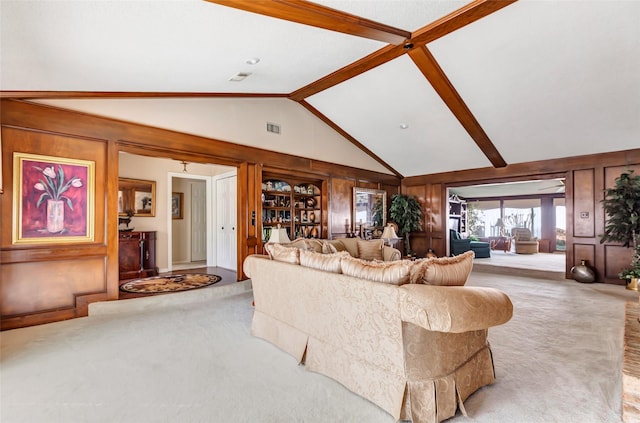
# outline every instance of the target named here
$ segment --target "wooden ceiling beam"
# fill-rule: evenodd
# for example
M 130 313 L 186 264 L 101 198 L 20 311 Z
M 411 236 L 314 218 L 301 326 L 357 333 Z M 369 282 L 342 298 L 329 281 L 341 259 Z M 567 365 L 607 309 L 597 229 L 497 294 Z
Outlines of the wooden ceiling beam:
M 303 100 L 299 101 L 300 106 L 301 105 L 337 132 L 342 136 L 348 140 L 358 148 L 375 160 L 399 178 L 403 177 L 400 173 L 391 166 L 345 131 L 326 116 L 307 102 Z
M 351 35 L 362 37 L 396 45 L 402 44 L 411 36 L 410 32 L 341 11 L 303 0 L 207 0 L 209 2 L 263 15 Z
M 424 45 L 442 37 L 495 12 L 517 1 L 518 0 L 476 0 L 453 12 L 414 32 L 410 40 L 415 46 Z
M 300 101 L 317 93 L 334 86 L 354 77 L 364 73 L 378 66 L 388 62 L 404 54 L 406 50 L 403 46 L 398 46 L 388 45 L 372 53 L 367 56 L 340 69 L 314 82 L 291 93 L 289 97 L 295 101 Z
M 409 55 L 414 62 L 444 102 L 495 168 L 505 167 L 507 164 L 495 146 L 489 138 L 446 75 L 426 46 L 421 46 L 410 51 Z
M 382 48 L 359 60 L 336 71 L 314 82 L 291 93 L 289 98 L 299 101 L 332 87 L 390 61 L 408 52 L 413 48 L 426 44 L 480 19 L 515 2 L 517 0 L 475 0 L 467 5 L 424 27 L 412 34 L 410 38 L 402 45 L 390 45 Z
M 216 92 L 212 93 L 202 92 L 101 92 L 79 91 L 0 91 L 0 98 L 13 99 L 35 99 L 39 98 L 58 99 L 95 98 L 215 98 L 220 97 L 225 98 L 242 97 L 289 98 L 289 94 L 273 93 L 222 93 Z

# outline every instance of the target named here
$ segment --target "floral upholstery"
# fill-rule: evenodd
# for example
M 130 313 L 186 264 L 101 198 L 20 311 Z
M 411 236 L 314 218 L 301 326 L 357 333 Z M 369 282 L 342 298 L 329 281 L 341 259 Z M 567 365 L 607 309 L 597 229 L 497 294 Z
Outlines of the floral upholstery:
M 411 420 L 415 423 L 437 423 L 454 415 L 459 407 L 464 414 L 463 401 L 479 388 L 494 381 L 493 362 L 487 336 L 488 328 L 508 322 L 512 314 L 512 305 L 506 294 L 491 288 L 418 284 L 397 285 L 369 281 L 366 274 L 356 277 L 274 260 L 262 255 L 251 255 L 244 261 L 244 272 L 252 279 L 255 307 L 251 330 L 253 335 L 267 340 L 293 356 L 310 370 L 326 375 L 385 410 L 396 419 Z M 344 263 L 352 258 L 345 256 L 341 259 Z

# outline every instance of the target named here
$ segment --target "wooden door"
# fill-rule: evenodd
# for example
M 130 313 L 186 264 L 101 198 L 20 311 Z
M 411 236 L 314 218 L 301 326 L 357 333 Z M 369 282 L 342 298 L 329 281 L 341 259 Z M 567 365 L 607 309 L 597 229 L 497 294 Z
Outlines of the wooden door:
M 206 197 L 206 184 L 203 182 L 193 182 L 191 185 L 191 261 L 193 262 L 206 260 L 207 256 L 207 236 Z

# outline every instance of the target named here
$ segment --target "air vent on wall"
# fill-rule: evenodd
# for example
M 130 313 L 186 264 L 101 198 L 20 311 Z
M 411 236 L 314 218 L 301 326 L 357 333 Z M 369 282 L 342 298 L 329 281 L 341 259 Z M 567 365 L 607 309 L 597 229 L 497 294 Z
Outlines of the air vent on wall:
M 267 122 L 266 126 L 267 132 L 271 132 L 276 134 L 280 134 L 280 126 L 276 124 Z

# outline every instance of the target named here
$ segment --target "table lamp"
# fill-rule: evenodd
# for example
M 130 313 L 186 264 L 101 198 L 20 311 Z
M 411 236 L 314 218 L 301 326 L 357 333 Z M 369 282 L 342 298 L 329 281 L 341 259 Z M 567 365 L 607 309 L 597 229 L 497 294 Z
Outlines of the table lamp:
M 384 229 L 382 234 L 381 237 L 389 246 L 393 246 L 392 244 L 402 238 L 398 237 L 392 224 L 388 224 Z
M 276 229 L 271 231 L 271 233 L 268 242 L 271 243 L 289 243 L 290 241 L 289 237 L 288 237 L 286 229 L 282 228 L 280 224 L 278 224 Z

